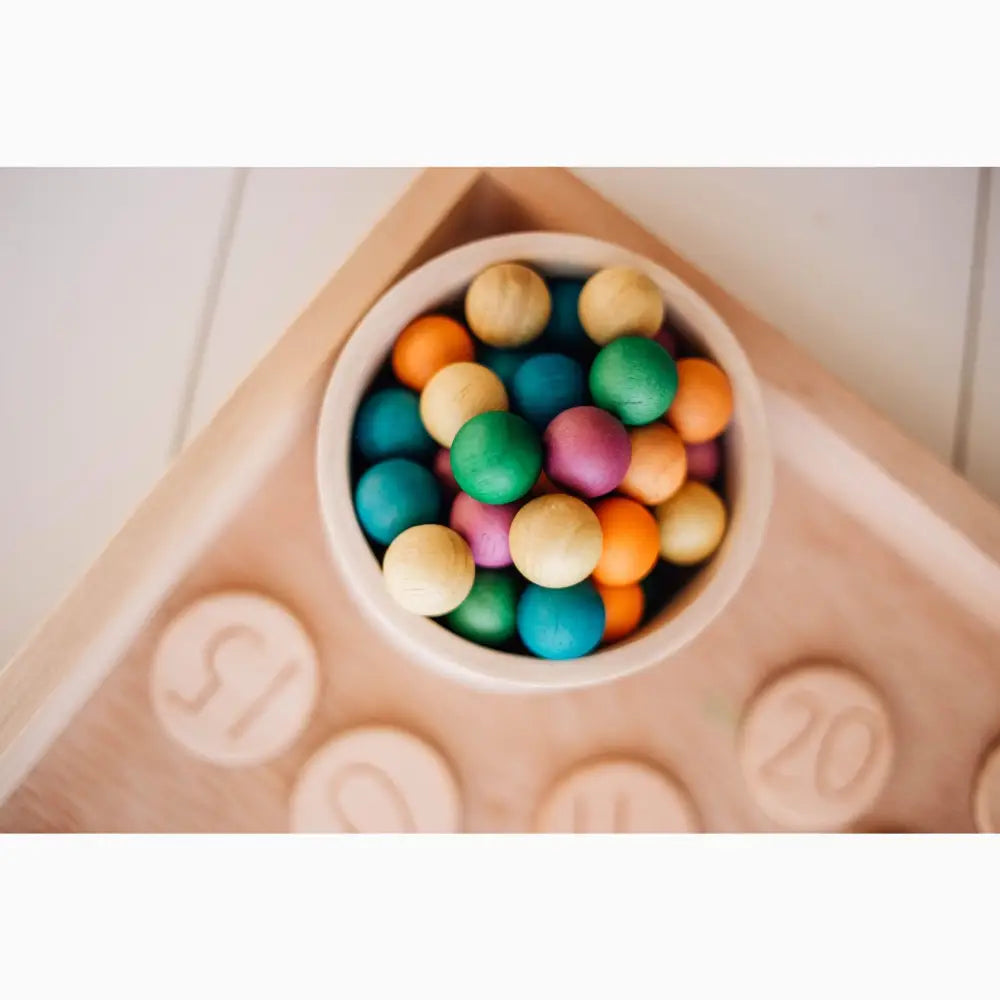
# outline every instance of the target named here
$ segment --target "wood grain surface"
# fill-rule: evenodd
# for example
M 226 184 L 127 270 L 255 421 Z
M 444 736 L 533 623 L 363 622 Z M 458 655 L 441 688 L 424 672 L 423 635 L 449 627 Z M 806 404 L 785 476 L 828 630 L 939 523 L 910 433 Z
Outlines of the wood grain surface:
M 1000 728 L 1000 674 L 996 660 L 1000 633 L 961 609 L 870 529 L 832 504 L 779 454 L 777 501 L 763 554 L 737 598 L 719 620 L 687 649 L 645 673 L 611 685 L 574 693 L 522 696 L 485 695 L 436 677 L 402 659 L 397 649 L 370 629 L 327 558 L 313 475 L 314 411 L 308 411 L 292 448 L 161 606 L 113 673 L 0 813 L 4 830 L 171 831 L 285 830 L 288 799 L 298 772 L 312 753 L 339 731 L 367 724 L 390 724 L 410 730 L 443 752 L 459 777 L 466 830 L 525 831 L 547 787 L 577 763 L 605 754 L 633 755 L 660 763 L 687 787 L 707 830 L 778 830 L 754 806 L 741 776 L 736 740 L 743 707 L 772 673 L 803 660 L 823 659 L 851 665 L 883 692 L 899 736 L 895 769 L 886 791 L 866 822 L 937 831 L 972 830 L 971 785 L 982 750 Z M 151 713 L 149 694 L 151 657 L 162 628 L 189 602 L 216 590 L 260 589 L 298 615 L 318 647 L 322 674 L 320 704 L 303 738 L 287 753 L 268 765 L 237 772 L 197 761 L 169 740 Z
M 499 171 L 425 174 L 403 204 L 407 219 L 394 212 L 262 364 L 172 471 L 49 624 L 0 676 L 0 779 L 13 786 L 71 714 L 73 718 L 0 810 L 0 829 L 82 831 L 285 830 L 289 795 L 300 767 L 324 742 L 342 730 L 369 723 L 405 727 L 446 755 L 462 789 L 465 830 L 527 830 L 545 790 L 579 763 L 603 755 L 635 756 L 661 765 L 686 787 L 707 830 L 774 830 L 756 807 L 741 776 L 735 741 L 743 708 L 769 676 L 803 659 L 846 663 L 872 682 L 885 698 L 898 739 L 893 774 L 863 826 L 948 831 L 973 829 L 971 794 L 976 767 L 1000 728 L 1000 512 L 757 319 L 581 183 L 560 170 Z M 379 289 L 432 253 L 466 239 L 520 227 L 575 230 L 621 243 L 668 266 L 710 300 L 732 327 L 768 386 L 769 411 L 776 420 L 777 489 L 768 536 L 756 566 L 726 612 L 689 647 L 644 673 L 602 687 L 558 694 L 487 696 L 413 666 L 367 624 L 328 559 L 317 506 L 313 454 L 318 405 L 332 355 Z M 322 676 L 319 706 L 301 740 L 273 762 L 241 772 L 195 760 L 168 739 L 152 715 L 149 694 L 151 656 L 163 627 L 189 602 L 215 590 L 255 589 L 289 607 L 318 645 Z

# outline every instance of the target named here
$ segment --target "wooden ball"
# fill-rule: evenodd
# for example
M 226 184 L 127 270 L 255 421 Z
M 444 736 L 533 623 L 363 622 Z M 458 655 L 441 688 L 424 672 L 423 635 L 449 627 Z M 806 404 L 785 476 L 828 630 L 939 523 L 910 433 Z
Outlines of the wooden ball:
M 688 477 L 705 482 L 711 482 L 718 475 L 721 464 L 721 450 L 718 438 L 696 444 L 685 444 L 687 459 Z
M 461 491 L 453 502 L 449 518 L 449 526 L 460 534 L 468 543 L 477 567 L 501 568 L 511 565 L 509 542 L 510 526 L 518 509 L 517 503 L 495 504 L 483 503 Z
M 564 494 L 553 494 L 539 497 L 528 502 L 515 516 L 510 528 L 509 543 L 514 565 L 523 576 L 531 582 L 547 588 L 569 587 L 589 577 L 601 557 L 602 541 L 601 528 L 596 514 L 581 500 Z
M 611 497 L 598 502 L 594 507 L 602 532 L 602 554 L 592 573 L 595 583 L 610 586 L 623 586 L 638 582 L 650 572 L 658 561 L 660 540 L 657 522 L 648 509 L 633 500 L 621 497 Z
M 667 324 L 655 335 L 654 339 L 674 358 L 677 359 L 679 344 L 677 334 L 675 330 Z
M 605 614 L 605 629 L 601 641 L 607 644 L 616 642 L 633 632 L 641 622 L 645 607 L 645 594 L 640 584 L 631 584 L 623 586 L 608 586 L 597 583 L 596 588 L 604 604 Z
M 685 442 L 695 444 L 706 442 L 721 434 L 733 415 L 733 393 L 728 377 L 719 366 L 703 358 L 684 358 L 676 363 L 677 375 L 677 389 L 667 414 L 667 420 Z
M 587 497 L 596 497 L 609 493 L 619 485 L 630 464 L 630 444 L 628 434 L 622 423 L 609 413 L 595 406 L 578 406 L 562 412 L 550 422 L 543 436 L 546 471 L 553 481 L 560 483 L 566 489 Z
M 432 469 L 447 496 L 454 497 L 460 490 L 451 468 L 450 451 L 445 448 L 439 448 L 433 458 Z
M 511 407 L 542 432 L 553 419 L 565 410 L 584 405 L 587 401 L 587 386 L 584 370 L 579 363 L 566 355 L 555 353 L 540 353 L 523 362 L 510 384 Z
M 625 424 L 631 426 L 645 425 L 662 417 L 674 399 L 678 380 L 676 364 L 664 348 L 653 340 L 637 336 L 622 336 L 602 348 L 591 366 L 588 382 L 594 403 L 618 417 Z
M 543 468 L 539 475 L 529 494 L 532 498 L 548 494 L 561 493 L 562 491 L 547 475 Z
M 579 318 L 579 299 L 584 283 L 578 279 L 554 279 L 549 284 L 552 305 L 550 319 L 542 335 L 541 342 L 545 349 L 562 353 L 574 357 L 582 353 L 587 354 L 593 350 L 593 345 L 587 336 Z
M 659 529 L 660 551 L 664 559 L 675 564 L 685 566 L 699 563 L 714 553 L 723 539 L 727 523 L 727 514 L 723 502 L 711 488 L 700 482 L 689 480 L 669 499 L 656 507 L 655 514 Z
M 457 532 L 440 524 L 425 524 L 408 529 L 395 538 L 386 551 L 383 561 L 383 572 L 387 589 L 391 597 L 406 610 L 419 615 L 434 617 L 452 612 L 466 599 L 473 585 L 475 573 L 473 558 L 468 545 Z
M 507 411 L 509 403 L 507 393 L 499 377 L 481 364 L 458 362 L 444 367 L 433 376 L 424 388 L 420 397 L 420 416 L 429 434 L 443 447 L 450 448 L 457 432 L 471 418 L 487 411 Z
M 662 294 L 654 282 L 646 275 L 632 268 L 621 266 L 608 268 L 597 272 L 586 282 L 579 296 L 579 318 L 588 336 L 598 345 L 604 345 L 621 336 L 632 333 L 651 338 L 660 330 L 665 312 Z
M 570 659 L 586 655 L 595 649 L 600 642 L 604 629 L 604 606 L 592 582 L 585 580 L 571 586 L 558 589 L 550 589 L 532 584 L 526 587 L 519 601 L 517 611 L 517 629 L 525 645 L 537 656 L 548 659 Z
M 516 630 L 516 612 L 518 597 L 518 584 L 513 572 L 494 569 L 477 569 L 472 589 L 463 602 L 446 617 L 447 624 L 453 631 L 474 642 L 489 646 L 499 646 L 513 637 Z
M 477 415 L 465 423 L 456 435 L 451 448 L 452 470 L 460 487 L 474 499 L 486 504 L 508 504 L 526 495 L 536 481 L 542 466 L 542 447 L 538 434 L 522 417 L 506 412 L 488 412 Z
M 406 457 L 421 460 L 429 458 L 434 451 L 434 444 L 420 419 L 418 396 L 412 391 L 398 386 L 375 391 L 363 401 L 357 413 L 354 426 L 354 441 L 360 453 L 370 462 L 395 457 Z
M 475 347 L 471 336 L 461 324 L 447 316 L 431 315 L 419 318 L 408 325 L 397 338 L 392 351 L 391 363 L 394 374 L 402 384 L 419 392 L 440 369 L 452 363 L 475 361 Z
M 529 348 L 498 348 L 482 345 L 477 353 L 477 360 L 492 371 L 500 378 L 509 394 L 513 379 L 522 364 L 533 355 L 533 350 Z
M 631 460 L 627 471 L 618 491 L 650 507 L 671 497 L 681 486 L 687 477 L 687 453 L 684 444 L 674 430 L 661 423 L 657 422 L 633 429 L 629 433 L 631 445 Z
M 388 545 L 402 532 L 413 526 L 437 521 L 441 513 L 442 499 L 440 485 L 428 468 L 408 459 L 394 458 L 375 464 L 360 477 L 355 490 L 355 508 L 360 524 L 367 535 L 379 544 Z
M 479 340 L 494 347 L 517 347 L 535 340 L 544 330 L 551 314 L 551 298 L 544 280 L 532 269 L 518 263 L 501 263 L 488 268 L 476 277 L 467 290 L 465 301 L 466 318 L 470 328 Z

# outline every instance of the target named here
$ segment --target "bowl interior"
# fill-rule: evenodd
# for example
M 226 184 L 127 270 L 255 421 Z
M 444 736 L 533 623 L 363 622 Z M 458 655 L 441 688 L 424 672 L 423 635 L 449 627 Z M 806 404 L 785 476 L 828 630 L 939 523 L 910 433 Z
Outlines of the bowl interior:
M 716 617 L 741 584 L 762 541 L 771 500 L 772 468 L 763 407 L 757 382 L 747 359 L 728 327 L 704 300 L 668 270 L 610 243 L 576 235 L 540 232 L 493 237 L 460 246 L 424 264 L 387 291 L 355 329 L 336 362 L 322 405 L 317 447 L 317 472 L 320 503 L 331 554 L 365 612 L 407 655 L 431 669 L 467 683 L 493 688 L 565 688 L 593 684 L 625 675 L 662 660 L 697 635 Z M 734 391 L 734 413 L 725 451 L 729 527 L 720 549 L 679 595 L 639 630 L 617 644 L 575 660 L 551 661 L 491 650 L 460 637 L 435 622 L 409 614 L 394 603 L 385 591 L 380 567 L 354 514 L 350 468 L 352 421 L 366 389 L 383 364 L 399 332 L 413 318 L 455 302 L 478 272 L 494 263 L 517 259 L 551 276 L 585 277 L 604 267 L 625 263 L 643 271 L 661 288 L 669 315 L 703 354 L 716 360 L 729 376 Z

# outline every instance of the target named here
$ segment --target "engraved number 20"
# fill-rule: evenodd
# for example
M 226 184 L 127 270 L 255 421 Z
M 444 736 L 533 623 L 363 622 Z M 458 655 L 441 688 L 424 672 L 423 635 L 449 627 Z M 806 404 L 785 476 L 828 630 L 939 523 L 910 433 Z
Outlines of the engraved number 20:
M 810 699 L 799 699 L 797 703 L 804 713 L 803 723 L 786 744 L 762 764 L 761 773 L 772 781 L 783 782 L 800 778 L 811 772 L 816 792 L 824 798 L 835 798 L 846 793 L 862 780 L 874 762 L 877 748 L 877 729 L 867 708 L 856 706 L 844 708 L 829 716 Z M 865 733 L 865 751 L 859 755 L 855 767 L 837 782 L 834 777 L 835 766 L 852 752 L 845 748 L 844 739 L 850 731 L 860 727 Z M 810 763 L 809 758 L 812 745 L 816 747 Z

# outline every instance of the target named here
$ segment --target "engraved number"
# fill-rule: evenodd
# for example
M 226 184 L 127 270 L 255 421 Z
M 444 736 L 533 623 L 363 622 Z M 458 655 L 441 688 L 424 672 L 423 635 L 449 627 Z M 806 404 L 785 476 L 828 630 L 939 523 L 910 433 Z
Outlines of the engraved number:
M 629 801 L 626 795 L 618 793 L 613 800 L 611 827 L 607 832 L 620 833 L 629 831 Z M 572 832 L 577 833 L 600 832 L 604 831 L 591 829 L 588 822 L 589 818 L 586 797 L 583 795 L 579 795 L 572 800 Z
M 392 779 L 383 771 L 374 765 L 364 762 L 358 762 L 346 766 L 332 779 L 329 790 L 330 800 L 338 823 L 346 832 L 353 833 L 376 832 L 363 829 L 363 821 L 356 822 L 349 816 L 342 800 L 345 788 L 350 782 L 366 779 L 376 785 L 383 800 L 389 804 L 389 810 L 394 819 L 394 829 L 379 832 L 392 832 L 411 833 L 416 832 L 416 825 L 412 812 L 404 795 Z
M 869 710 L 860 706 L 844 708 L 825 721 L 821 710 L 809 699 L 799 698 L 796 703 L 804 712 L 804 721 L 787 743 L 761 765 L 760 773 L 773 781 L 796 780 L 811 771 L 816 792 L 823 798 L 832 799 L 849 792 L 865 775 L 874 763 L 878 744 L 878 730 Z M 831 773 L 844 753 L 838 754 L 838 747 L 843 747 L 843 736 L 851 727 L 863 727 L 866 737 L 866 746 L 853 772 L 837 783 Z M 817 743 L 815 754 L 810 768 L 806 760 L 807 748 L 812 743 Z
M 190 697 L 173 690 L 167 692 L 167 697 L 179 708 L 189 714 L 201 713 L 224 686 L 217 662 L 219 652 L 228 643 L 243 637 L 259 650 L 266 645 L 259 633 L 244 625 L 234 625 L 223 629 L 214 635 L 204 648 L 205 681 L 200 689 Z M 297 663 L 290 662 L 273 677 L 259 694 L 250 701 L 226 728 L 226 733 L 231 740 L 239 740 L 261 714 L 278 691 L 293 679 L 297 671 Z

